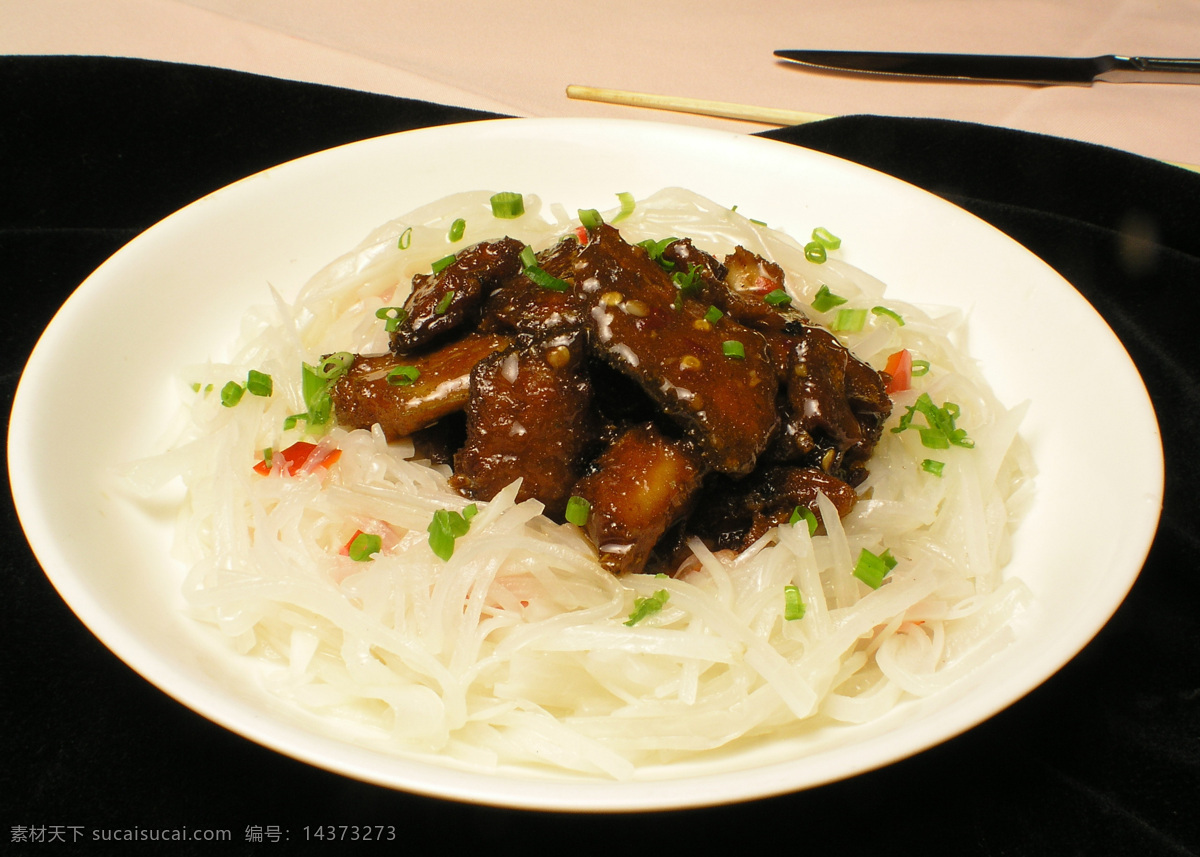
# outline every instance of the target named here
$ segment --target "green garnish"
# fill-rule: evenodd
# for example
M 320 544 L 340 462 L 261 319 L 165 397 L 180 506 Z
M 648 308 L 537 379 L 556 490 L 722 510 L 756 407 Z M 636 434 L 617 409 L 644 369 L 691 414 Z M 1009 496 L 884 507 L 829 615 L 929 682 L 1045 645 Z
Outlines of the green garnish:
M 578 213 L 581 224 L 589 231 L 593 230 L 603 224 L 603 219 L 598 210 L 594 209 L 579 209 Z
M 784 596 L 785 600 L 784 617 L 785 621 L 794 621 L 803 618 L 805 611 L 805 606 L 801 598 L 801 594 L 799 588 L 793 584 L 784 585 Z
M 317 367 L 302 363 L 302 393 L 307 409 L 306 413 L 295 415 L 285 420 L 285 428 L 293 428 L 297 419 L 304 419 L 309 429 L 328 423 L 332 415 L 332 400 L 328 392 L 339 378 L 346 373 L 355 360 L 354 355 L 348 352 L 338 352 L 327 356 Z
M 348 553 L 349 558 L 357 562 L 371 561 L 373 555 L 382 549 L 382 539 L 379 535 L 359 532 L 349 544 Z
M 391 306 L 387 306 L 379 309 L 375 312 L 376 317 L 385 321 L 385 330 L 388 332 L 394 332 L 407 318 L 407 312 L 403 307 Z
M 245 389 L 241 385 L 233 381 L 229 381 L 222 389 L 220 395 L 222 405 L 226 407 L 233 407 L 237 405 L 243 396 Z
M 793 526 L 802 521 L 806 522 L 810 537 L 816 534 L 818 526 L 818 522 L 814 513 L 806 507 L 799 505 L 795 507 L 789 520 L 789 524 Z
M 818 264 L 824 263 L 827 259 L 827 254 L 826 247 L 821 243 L 817 241 L 812 241 L 804 246 L 804 254 L 806 259 L 811 262 Z
M 818 291 L 811 305 L 818 312 L 825 312 L 835 307 L 845 303 L 847 299 L 831 292 L 827 285 L 822 285 Z
M 852 573 L 857 578 L 873 589 L 878 589 L 882 584 L 884 578 L 897 564 L 897 560 L 891 555 L 890 550 L 884 550 L 882 554 L 877 555 L 864 548 L 860 554 Z
M 540 287 L 554 291 L 565 292 L 569 290 L 570 284 L 548 273 L 539 267 L 535 266 L 525 268 L 524 273 L 530 280 Z
M 392 386 L 408 386 L 414 383 L 420 377 L 420 371 L 416 366 L 408 365 L 400 365 L 390 370 L 385 377 L 388 384 Z
M 935 476 L 942 477 L 943 471 L 945 464 L 941 461 L 930 459 L 926 459 L 921 462 L 921 469 Z
M 706 321 L 711 324 L 717 323 L 725 314 L 718 308 L 716 306 L 710 305 L 703 318 Z
M 930 369 L 930 365 L 929 361 L 923 360 L 917 360 L 913 359 L 911 366 L 911 377 L 920 377 L 926 375 Z
M 435 307 L 434 311 L 436 315 L 444 315 L 448 310 L 453 300 L 456 291 L 452 289 L 442 295 Z
M 831 233 L 825 227 L 817 227 L 812 232 L 812 240 L 828 250 L 837 250 L 841 245 L 841 239 Z
M 866 309 L 839 309 L 835 317 L 830 325 L 830 329 L 837 332 L 857 332 L 862 330 L 865 324 L 867 313 Z
M 467 222 L 460 217 L 450 224 L 450 231 L 446 233 L 446 237 L 451 243 L 462 240 L 463 233 L 467 231 Z
M 585 526 L 587 522 L 590 511 L 590 503 L 584 498 L 573 494 L 569 499 L 567 503 L 564 517 L 567 522 L 580 526 Z
M 464 535 L 469 531 L 470 521 L 478 511 L 478 507 L 472 503 L 463 509 L 461 513 L 443 509 L 436 511 L 427 529 L 429 536 L 429 544 L 435 555 L 444 560 L 449 560 L 453 553 L 456 539 Z
M 905 323 L 902 317 L 897 313 L 883 306 L 876 306 L 871 309 L 873 314 L 880 316 L 885 316 L 892 319 L 900 326 L 904 326 Z
M 945 449 L 952 445 L 967 448 L 974 448 L 974 441 L 970 439 L 964 429 L 956 427 L 956 421 L 960 414 L 960 408 L 956 403 L 948 402 L 939 407 L 934 404 L 928 393 L 922 393 L 913 406 L 909 406 L 892 433 L 899 433 L 909 428 L 916 414 L 924 415 L 927 424 L 927 428 L 918 428 L 922 445 L 932 449 Z
M 537 263 L 536 253 L 531 246 L 525 245 L 522 249 L 519 255 L 519 259 L 523 268 L 535 267 Z
M 635 209 L 635 200 L 632 194 L 628 192 L 618 192 L 617 196 L 621 204 L 620 212 L 613 218 L 613 223 L 619 222 L 632 214 Z
M 682 309 L 684 298 L 694 296 L 700 291 L 702 284 L 700 277 L 701 270 L 699 265 L 694 264 L 689 267 L 687 274 L 677 271 L 672 274 L 672 281 L 678 290 L 673 306 L 677 311 Z
M 633 610 L 623 625 L 632 626 L 651 615 L 660 612 L 670 596 L 669 592 L 664 589 L 655 592 L 652 596 L 635 598 Z
M 412 234 L 412 228 L 410 225 L 399 237 L 397 245 L 399 249 L 406 250 L 411 246 Z
M 248 373 L 247 381 L 245 387 L 246 391 L 256 396 L 265 397 L 271 397 L 273 390 L 273 381 L 270 375 L 251 369 Z
M 438 259 L 431 263 L 431 269 L 434 274 L 437 274 L 453 264 L 456 258 L 455 254 L 451 254 Z
M 663 260 L 662 255 L 667 246 L 679 239 L 673 237 L 669 237 L 656 241 L 653 239 L 647 239 L 636 244 L 646 251 L 650 259 L 656 262 L 666 270 L 670 271 L 674 269 L 674 263 L 669 260 Z
M 791 297 L 783 288 L 778 288 L 764 295 L 764 301 L 769 305 L 779 308 L 783 308 L 789 306 L 791 302 Z
M 513 192 L 499 192 L 490 197 L 490 201 L 493 217 L 504 219 L 514 219 L 521 216 L 524 212 L 523 195 Z
M 745 354 L 743 343 L 737 340 L 727 340 L 722 343 L 722 351 L 725 356 L 734 359 L 745 359 Z

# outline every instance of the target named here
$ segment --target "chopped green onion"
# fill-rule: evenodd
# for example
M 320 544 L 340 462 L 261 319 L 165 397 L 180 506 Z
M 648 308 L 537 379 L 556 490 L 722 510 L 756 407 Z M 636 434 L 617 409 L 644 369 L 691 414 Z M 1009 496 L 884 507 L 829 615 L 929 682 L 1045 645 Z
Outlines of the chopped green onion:
M 265 397 L 271 397 L 273 390 L 273 381 L 270 375 L 252 369 L 249 370 L 246 385 L 246 391 L 256 396 Z
M 926 459 L 921 462 L 922 470 L 936 476 L 941 477 L 945 466 L 944 462 L 932 459 Z
M 628 192 L 618 192 L 617 196 L 621 204 L 620 212 L 614 217 L 612 222 L 616 223 L 624 219 L 634 212 L 636 203 L 633 195 Z
M 565 292 L 569 290 L 570 284 L 548 273 L 539 267 L 535 266 L 531 266 L 524 269 L 524 274 L 533 282 L 540 287 L 549 290 L 561 292 Z
M 918 428 L 922 444 L 930 449 L 945 449 L 952 445 L 967 448 L 974 448 L 974 441 L 969 438 L 965 430 L 956 426 L 956 421 L 960 414 L 960 408 L 956 403 L 948 402 L 939 407 L 934 404 L 928 393 L 922 393 L 914 404 L 908 408 L 892 432 L 899 433 L 909 428 L 916 414 L 924 415 L 928 428 Z
M 565 520 L 570 523 L 580 526 L 585 526 L 587 522 L 590 511 L 590 503 L 584 498 L 573 494 L 569 499 L 566 506 L 565 515 Z
M 814 310 L 818 312 L 825 312 L 844 303 L 848 300 L 830 291 L 827 285 L 822 285 L 811 304 Z
M 385 377 L 388 384 L 392 386 L 408 386 L 412 384 L 419 378 L 420 374 L 419 370 L 416 366 L 408 365 L 400 365 L 390 370 Z
M 376 317 L 385 321 L 385 330 L 388 332 L 394 332 L 407 318 L 407 312 L 403 307 L 391 306 L 387 306 L 381 308 L 376 311 Z
M 348 548 L 348 555 L 350 559 L 359 562 L 371 561 L 373 555 L 382 549 L 382 539 L 379 535 L 360 532 L 351 542 Z
M 300 413 L 286 416 L 283 422 L 283 430 L 287 431 L 293 429 L 300 420 L 308 420 L 308 413 Z
M 811 262 L 818 264 L 824 263 L 827 259 L 827 254 L 826 247 L 818 241 L 812 241 L 804 246 L 804 254 L 806 259 Z
M 829 250 L 837 250 L 841 245 L 841 239 L 831 233 L 823 227 L 816 227 L 812 233 L 812 240 Z
M 438 259 L 431 263 L 431 269 L 434 274 L 441 272 L 452 264 L 453 264 L 456 259 L 455 254 L 451 254 Z
M 490 199 L 491 208 L 494 217 L 504 219 L 514 219 L 521 216 L 524 212 L 523 195 L 513 192 L 501 192 L 493 195 Z
M 452 289 L 442 295 L 435 307 L 434 311 L 436 315 L 444 315 L 448 310 L 453 300 L 456 291 Z
M 818 528 L 818 522 L 814 513 L 806 507 L 797 505 L 793 511 L 788 523 L 793 526 L 802 521 L 806 522 L 810 537 L 814 535 Z
M 885 316 L 892 319 L 900 326 L 904 326 L 905 323 L 902 317 L 894 311 L 882 306 L 876 306 L 871 309 L 873 314 L 880 316 Z
M 749 222 L 755 225 L 762 227 L 767 227 L 768 224 L 764 221 L 752 218 L 748 218 Z
M 519 255 L 519 259 L 523 268 L 535 267 L 537 263 L 536 253 L 531 246 L 525 245 L 522 249 Z
M 911 367 L 911 377 L 920 377 L 926 375 L 930 369 L 930 365 L 929 361 L 923 360 L 917 360 L 913 359 Z
M 400 236 L 397 245 L 399 249 L 406 250 L 411 246 L 412 234 L 412 228 L 410 225 Z
M 852 572 L 854 576 L 873 589 L 877 589 L 882 585 L 884 577 L 898 564 L 895 558 L 891 555 L 890 550 L 884 550 L 882 554 L 877 555 L 864 548 L 860 554 Z
M 866 309 L 839 309 L 830 327 L 833 331 L 842 332 L 854 332 L 861 331 L 864 327 L 867 314 Z
M 633 610 L 624 624 L 628 626 L 632 626 L 649 616 L 660 612 L 669 598 L 669 592 L 664 589 L 655 592 L 652 596 L 635 598 Z
M 222 388 L 220 396 L 222 405 L 226 407 L 233 407 L 237 405 L 241 399 L 245 391 L 241 385 L 234 381 L 230 381 Z
M 771 306 L 781 308 L 789 306 L 791 302 L 791 297 L 783 288 L 779 288 L 767 293 L 764 297 L 764 301 Z
M 201 384 L 198 382 L 194 382 L 190 385 L 193 393 L 198 393 L 201 389 Z
M 435 555 L 444 560 L 449 560 L 453 553 L 456 539 L 468 533 L 471 520 L 479 510 L 476 504 L 469 504 L 461 513 L 443 509 L 436 511 L 427 529 L 429 536 L 429 544 Z
M 727 357 L 735 359 L 745 359 L 745 354 L 743 343 L 737 340 L 727 340 L 722 343 L 722 352 Z
M 273 450 L 270 446 L 263 449 L 263 462 L 267 470 L 271 468 L 273 460 Z
M 710 305 L 703 318 L 706 321 L 711 324 L 714 324 L 720 320 L 725 314 L 718 308 L 716 306 Z
M 598 210 L 594 209 L 579 209 L 578 213 L 581 224 L 590 231 L 598 227 L 603 224 L 603 220 Z
M 337 380 L 348 370 L 355 360 L 355 356 L 349 352 L 336 352 L 327 356 L 314 370 L 322 380 Z
M 653 239 L 647 239 L 636 244 L 646 251 L 650 259 L 659 263 L 660 266 L 669 271 L 674 269 L 674 263 L 668 260 L 664 261 L 662 255 L 667 246 L 678 240 L 676 237 L 669 237 L 656 241 Z
M 330 387 L 350 368 L 354 361 L 354 355 L 348 352 L 338 352 L 327 356 L 317 367 L 302 363 L 302 394 L 308 410 L 303 414 L 285 420 L 285 428 L 294 427 L 296 419 L 304 419 L 309 428 L 323 425 L 329 422 L 332 415 L 332 400 L 329 394 Z
M 678 290 L 673 306 L 677 311 L 682 310 L 684 298 L 697 295 L 703 285 L 700 278 L 701 270 L 699 265 L 694 264 L 689 267 L 687 274 L 677 271 L 672 274 L 672 281 Z
M 457 218 L 452 223 L 447 236 L 448 240 L 453 243 L 461 240 L 465 232 L 466 222 L 464 218 Z
M 784 619 L 787 621 L 794 621 L 803 618 L 805 611 L 805 606 L 801 598 L 801 594 L 799 588 L 793 584 L 784 585 L 785 608 L 784 606 Z

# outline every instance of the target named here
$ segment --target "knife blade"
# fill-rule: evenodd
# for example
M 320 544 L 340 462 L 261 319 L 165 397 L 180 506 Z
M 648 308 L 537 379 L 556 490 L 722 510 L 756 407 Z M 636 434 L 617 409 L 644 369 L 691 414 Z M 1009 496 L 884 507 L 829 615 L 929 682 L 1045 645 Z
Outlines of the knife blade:
M 815 50 L 775 50 L 774 56 L 812 68 L 874 75 L 966 81 L 1016 83 L 1038 85 L 1090 85 L 1094 82 L 1186 83 L 1200 84 L 1200 59 L 1117 56 L 1074 57 Z

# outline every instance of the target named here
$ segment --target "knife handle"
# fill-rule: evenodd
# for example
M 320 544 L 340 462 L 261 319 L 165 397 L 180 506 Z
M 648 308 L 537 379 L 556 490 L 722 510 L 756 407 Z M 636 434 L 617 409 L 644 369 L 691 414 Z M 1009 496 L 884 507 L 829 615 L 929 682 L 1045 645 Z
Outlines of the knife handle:
M 1191 83 L 1200 85 L 1200 60 L 1182 58 L 1132 57 L 1113 56 L 1104 58 L 1111 61 L 1104 70 L 1093 79 L 1111 82 Z

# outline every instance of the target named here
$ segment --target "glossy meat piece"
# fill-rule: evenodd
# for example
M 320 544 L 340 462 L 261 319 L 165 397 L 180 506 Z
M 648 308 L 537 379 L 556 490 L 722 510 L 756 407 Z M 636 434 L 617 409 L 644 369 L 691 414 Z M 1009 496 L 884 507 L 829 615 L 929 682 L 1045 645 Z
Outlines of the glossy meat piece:
M 762 335 L 724 317 L 713 324 L 703 318 L 708 304 L 687 298 L 676 305 L 677 289 L 670 276 L 639 247 L 628 245 L 611 226 L 603 225 L 592 233 L 590 242 L 580 250 L 575 282 L 586 299 L 590 349 L 595 356 L 634 380 L 696 444 L 706 465 L 720 472 L 742 474 L 749 472 L 777 426 L 776 397 L 779 382 Z M 728 356 L 728 348 L 740 349 L 740 356 Z
M 697 505 L 697 510 L 688 521 L 688 529 L 714 549 L 745 550 L 773 527 L 787 523 L 798 505 L 811 510 L 823 528 L 817 501 L 818 493 L 823 493 L 836 507 L 841 518 L 849 513 L 857 501 L 856 491 L 846 482 L 815 467 L 780 465 L 761 468 L 743 481 L 718 480 L 707 487 Z
M 804 460 L 856 484 L 866 477 L 861 465 L 869 456 L 878 440 L 883 424 L 890 412 L 891 403 L 885 392 L 883 380 L 875 370 L 855 358 L 835 336 L 822 328 L 805 326 L 772 337 L 771 342 L 776 353 L 782 355 L 786 369 L 784 423 L 769 456 L 784 461 Z
M 585 371 L 585 350 L 582 331 L 578 329 L 533 340 L 522 339 L 512 348 L 484 359 L 471 373 L 466 442 L 454 458 L 453 487 L 468 498 L 487 500 L 519 477 L 523 480 L 517 499 L 537 498 L 546 506 L 546 514 L 561 521 L 566 502 L 585 462 L 584 451 L 596 440 L 589 414 L 591 383 Z
M 592 504 L 585 530 L 598 549 L 602 566 L 617 574 L 642 572 L 656 544 L 665 532 L 686 515 L 701 485 L 703 466 L 693 447 L 685 441 L 670 439 L 650 422 L 626 430 L 598 459 L 593 470 L 576 484 L 572 491 Z
M 538 265 L 545 272 L 573 286 L 562 292 L 546 288 L 536 283 L 523 273 L 517 273 L 500 282 L 485 299 L 482 311 L 481 329 L 541 335 L 562 328 L 577 326 L 582 316 L 583 302 L 574 287 L 574 264 L 580 245 L 572 238 L 567 238 L 537 255 Z
M 785 272 L 776 264 L 766 260 L 739 245 L 724 261 L 725 274 L 723 294 L 715 298 L 719 307 L 740 323 L 765 331 L 782 331 L 791 324 L 804 322 L 808 319 L 801 311 L 790 303 L 770 303 L 767 296 L 785 288 Z
M 392 333 L 390 347 L 395 354 L 408 354 L 423 348 L 473 315 L 485 297 L 490 286 L 517 273 L 521 267 L 519 255 L 525 244 L 512 238 L 504 238 L 498 241 L 478 243 L 459 252 L 453 262 L 436 274 L 414 275 L 411 292 L 404 304 L 405 316 Z
M 471 369 L 485 357 L 508 346 L 510 338 L 493 334 L 469 334 L 434 351 L 418 355 L 399 357 L 393 354 L 357 356 L 350 368 L 331 388 L 335 420 L 347 428 L 370 428 L 378 422 L 388 439 L 403 437 L 465 407 L 467 403 Z M 387 382 L 388 373 L 399 366 L 414 366 L 419 374 L 413 384 L 395 385 Z

